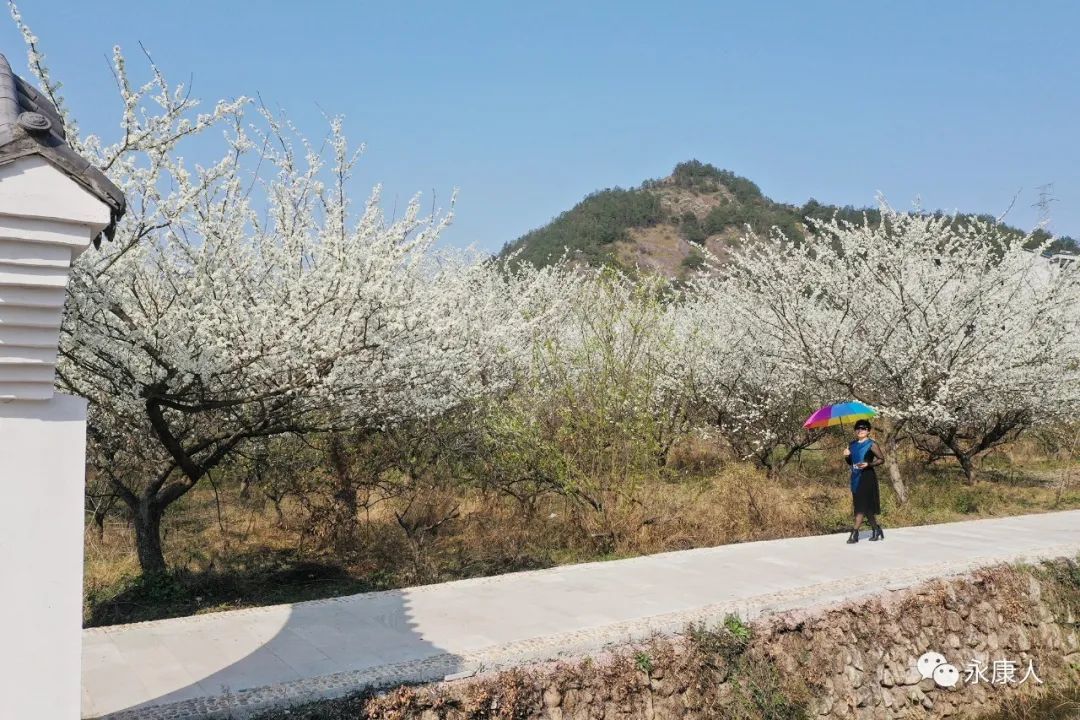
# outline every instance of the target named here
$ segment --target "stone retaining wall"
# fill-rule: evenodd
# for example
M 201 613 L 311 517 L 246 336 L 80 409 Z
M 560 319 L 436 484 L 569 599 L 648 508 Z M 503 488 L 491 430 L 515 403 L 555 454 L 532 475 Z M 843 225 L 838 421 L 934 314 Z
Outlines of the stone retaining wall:
M 1032 568 L 996 567 L 966 576 L 882 594 L 822 610 L 784 613 L 744 626 L 733 619 L 727 629 L 699 628 L 679 637 L 619 649 L 594 659 L 506 671 L 455 682 L 400 688 L 368 700 L 363 715 L 381 720 L 484 718 L 570 720 L 628 718 L 670 719 L 756 718 L 785 719 L 808 718 L 865 719 L 974 717 L 994 710 L 1005 700 L 1023 694 L 1034 698 L 1052 689 L 1080 684 L 1080 565 L 1067 559 Z M 920 657 L 930 651 L 938 652 L 957 670 L 956 685 L 948 688 L 948 668 L 928 679 L 917 665 Z M 1016 675 L 1011 682 L 1003 681 L 1010 667 L 1000 664 L 995 678 L 994 661 L 1011 663 Z M 985 671 L 982 678 L 972 674 L 972 662 Z

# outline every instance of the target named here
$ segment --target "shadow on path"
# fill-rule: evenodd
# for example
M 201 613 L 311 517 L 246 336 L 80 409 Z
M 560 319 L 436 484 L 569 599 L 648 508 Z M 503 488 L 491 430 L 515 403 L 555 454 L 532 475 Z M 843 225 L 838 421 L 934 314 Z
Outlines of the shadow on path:
M 234 709 L 239 717 L 256 708 L 344 695 L 381 682 L 383 678 L 413 677 L 418 681 L 437 680 L 461 670 L 461 660 L 424 639 L 416 628 L 409 609 L 408 590 L 369 593 L 332 599 L 84 631 L 83 717 L 138 718 L 192 717 Z

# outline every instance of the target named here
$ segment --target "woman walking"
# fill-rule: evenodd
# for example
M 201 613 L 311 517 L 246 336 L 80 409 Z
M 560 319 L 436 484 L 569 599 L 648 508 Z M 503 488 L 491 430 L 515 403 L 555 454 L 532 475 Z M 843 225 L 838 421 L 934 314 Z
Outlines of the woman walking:
M 876 518 L 880 511 L 879 489 L 878 482 L 874 468 L 884 462 L 884 456 L 876 442 L 870 436 L 871 426 L 868 420 L 860 419 L 854 425 L 856 437 L 844 451 L 845 462 L 852 467 L 850 483 L 853 500 L 854 521 L 853 528 L 846 542 L 851 543 L 859 542 L 859 529 L 865 517 L 873 529 L 870 541 L 884 540 L 884 534 Z

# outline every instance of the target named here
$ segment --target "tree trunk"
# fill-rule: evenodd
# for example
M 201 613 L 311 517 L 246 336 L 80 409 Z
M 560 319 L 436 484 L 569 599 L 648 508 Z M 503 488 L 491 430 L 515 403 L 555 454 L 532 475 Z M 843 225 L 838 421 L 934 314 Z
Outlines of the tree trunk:
M 748 515 L 752 516 L 753 520 L 756 524 L 758 529 L 764 527 L 765 521 L 762 512 L 751 489 L 751 484 L 747 483 L 743 486 L 746 493 L 748 501 Z
M 103 543 L 104 537 L 104 524 L 107 511 L 100 506 L 95 508 L 93 515 L 93 520 L 97 530 L 98 541 Z
M 975 483 L 976 472 L 974 458 L 967 454 L 961 452 L 956 454 L 957 458 L 965 476 L 964 485 L 971 485 Z
M 782 465 L 779 460 L 774 458 L 776 446 L 770 446 L 752 453 L 754 460 L 761 469 L 765 471 L 766 477 L 770 480 L 775 480 L 779 475 Z
M 328 450 L 329 461 L 334 471 L 336 482 L 334 495 L 334 509 L 331 529 L 336 550 L 350 549 L 356 540 L 358 516 L 357 488 L 346 451 L 339 434 L 335 433 L 330 440 Z
M 162 509 L 152 499 L 140 498 L 138 505 L 134 510 L 133 515 L 137 553 L 141 571 L 144 576 L 166 573 L 166 566 L 161 541 L 160 526 L 162 514 Z
M 890 433 L 886 438 L 885 463 L 888 470 L 891 482 L 900 504 L 906 504 L 908 497 L 906 487 L 901 473 L 897 456 L 897 451 L 898 445 L 896 433 Z
M 939 436 L 949 449 L 960 465 L 964 474 L 964 485 L 973 485 L 975 478 L 975 459 L 977 455 L 983 448 L 978 445 L 974 445 L 967 451 L 963 448 L 956 436 L 955 432 Z
M 280 528 L 284 528 L 286 524 L 282 507 L 282 503 L 284 498 L 284 493 L 268 492 L 264 490 L 263 493 L 266 498 L 270 500 L 276 513 L 277 525 Z

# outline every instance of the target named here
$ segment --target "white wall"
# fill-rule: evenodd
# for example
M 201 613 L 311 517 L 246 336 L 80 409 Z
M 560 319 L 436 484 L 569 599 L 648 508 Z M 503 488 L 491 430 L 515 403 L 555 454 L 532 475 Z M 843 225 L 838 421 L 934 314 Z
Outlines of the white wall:
M 4 507 L 0 524 L 0 719 L 50 720 L 80 717 L 83 526 L 83 482 L 85 463 L 85 400 L 58 394 L 48 402 L 24 401 L 0 402 L 0 502 Z
M 108 207 L 41 157 L 28 156 L 0 166 L 0 502 L 4 510 L 0 517 L 0 720 L 47 720 L 80 718 L 82 586 L 86 405 L 83 400 L 53 393 L 57 346 L 70 265 L 110 220 Z

